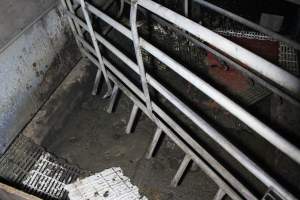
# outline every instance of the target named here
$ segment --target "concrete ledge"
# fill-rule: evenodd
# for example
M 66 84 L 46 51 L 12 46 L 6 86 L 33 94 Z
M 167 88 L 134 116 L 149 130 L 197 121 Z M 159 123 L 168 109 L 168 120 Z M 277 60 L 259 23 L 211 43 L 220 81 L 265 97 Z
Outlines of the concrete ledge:
M 56 130 L 61 128 L 71 111 L 75 108 L 78 103 L 82 101 L 85 96 L 90 94 L 91 92 L 92 85 L 95 72 L 95 68 L 91 64 L 90 62 L 83 58 L 75 67 L 62 83 L 35 116 L 33 119 L 26 127 L 23 131 L 22 134 L 32 139 L 37 145 L 42 145 L 44 138 L 50 134 L 55 134 Z
M 64 79 L 79 60 L 81 56 L 69 27 L 68 21 L 64 15 L 61 7 L 55 7 L 37 21 L 31 27 L 27 29 L 12 43 L 4 51 L 0 53 L 0 80 L 1 84 L 0 91 L 0 155 L 4 152 L 13 140 L 21 131 Z

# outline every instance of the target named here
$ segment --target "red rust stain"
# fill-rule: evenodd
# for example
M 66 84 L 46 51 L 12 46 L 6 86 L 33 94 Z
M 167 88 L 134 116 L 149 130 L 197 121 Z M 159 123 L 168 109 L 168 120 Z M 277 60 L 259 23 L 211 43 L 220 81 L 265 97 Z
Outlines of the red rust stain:
M 235 93 L 240 92 L 247 90 L 251 86 L 247 78 L 240 73 L 240 72 L 229 66 L 229 70 L 224 70 L 226 66 L 225 66 L 212 54 L 208 52 L 207 56 L 207 60 L 210 67 L 208 71 L 211 77 L 219 83 L 226 87 L 230 91 Z M 228 39 L 251 51 L 265 59 L 275 64 L 278 64 L 279 47 L 279 43 L 275 41 L 261 40 L 251 39 L 232 37 L 228 37 Z M 247 68 L 247 66 L 233 59 L 244 67 Z
M 224 69 L 224 67 L 216 67 L 216 65 L 212 67 L 211 68 L 210 66 L 208 71 L 210 76 L 211 76 L 224 86 L 229 90 L 233 92 L 241 92 L 246 90 L 249 89 L 250 85 L 248 79 L 239 72 L 236 70 L 232 68 L 230 68 L 227 70 Z
M 261 40 L 251 39 L 241 38 L 233 37 L 229 37 L 230 40 L 249 50 L 254 53 L 271 62 L 275 64 L 278 64 L 279 57 L 279 43 L 276 41 Z

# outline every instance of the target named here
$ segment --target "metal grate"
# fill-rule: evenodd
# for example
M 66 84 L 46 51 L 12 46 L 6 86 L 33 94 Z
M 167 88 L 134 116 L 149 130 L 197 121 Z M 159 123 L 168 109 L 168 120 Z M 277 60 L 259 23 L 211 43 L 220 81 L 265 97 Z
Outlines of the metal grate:
M 247 90 L 241 93 L 238 97 L 238 99 L 246 105 L 251 105 L 263 99 L 271 94 L 271 91 L 268 90 L 262 86 L 258 84 L 255 84 L 255 85 L 251 87 Z
M 253 39 L 257 40 L 261 40 L 276 41 L 273 38 L 262 33 L 253 31 L 238 30 L 226 29 L 216 29 L 215 31 L 220 34 L 224 36 L 235 37 L 240 38 Z
M 92 176 L 88 177 L 66 186 L 66 188 L 69 192 L 69 196 L 70 200 L 105 200 L 147 200 L 147 198 L 140 195 L 137 187 L 131 184 L 130 179 L 123 175 L 122 169 L 120 167 L 107 169 L 103 171 Z
M 161 25 L 155 22 L 152 26 L 151 38 L 158 44 L 163 44 L 163 48 L 165 49 L 173 55 L 182 59 L 184 63 L 186 63 L 190 66 L 196 69 L 200 69 L 203 64 L 202 59 L 203 61 L 206 55 L 203 50 L 196 46 L 194 44 L 184 37 L 180 36 L 166 26 Z M 246 106 L 251 105 L 263 99 L 271 94 L 270 90 L 256 83 L 255 85 L 250 87 L 245 91 L 238 93 L 235 91 L 229 91 L 239 100 Z M 254 39 L 267 40 L 274 41 L 270 37 L 257 32 L 241 31 L 239 32 L 231 30 L 219 29 L 220 33 L 229 36 L 233 36 L 237 37 Z M 165 65 L 155 59 L 154 58 L 155 63 L 151 63 L 151 56 L 146 51 L 142 51 L 145 64 L 155 64 L 159 68 L 168 68 Z M 205 72 L 204 70 L 201 71 Z
M 280 42 L 279 45 L 279 65 L 286 69 L 288 71 L 298 76 L 300 75 L 300 72 L 298 58 L 297 53 L 295 49 L 289 46 L 285 43 L 284 42 Z
M 0 159 L 0 177 L 7 181 L 11 184 L 16 186 L 31 194 L 38 196 L 44 199 L 57 199 L 62 200 L 67 198 L 66 190 L 64 188 L 65 185 L 70 183 L 78 177 L 80 172 L 78 168 L 67 164 L 63 161 L 59 160 L 39 146 L 35 144 L 29 139 L 21 135 L 16 140 L 7 151 Z

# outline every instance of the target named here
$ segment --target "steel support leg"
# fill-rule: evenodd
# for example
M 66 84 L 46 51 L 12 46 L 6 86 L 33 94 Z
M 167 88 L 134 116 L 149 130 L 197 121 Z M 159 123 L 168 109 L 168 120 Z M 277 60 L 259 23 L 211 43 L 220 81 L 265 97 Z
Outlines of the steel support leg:
M 171 182 L 171 186 L 176 187 L 177 187 L 177 186 L 183 175 L 187 167 L 191 160 L 191 156 L 187 154 L 186 154 L 179 168 L 172 181 Z
M 132 0 L 131 2 L 130 17 L 130 21 L 132 37 L 138 66 L 139 67 L 140 79 L 142 86 L 143 92 L 145 96 L 146 102 L 147 107 L 150 113 L 153 115 L 152 110 L 151 100 L 149 90 L 147 81 L 146 77 L 146 73 L 143 61 L 142 52 L 141 54 L 140 40 L 137 27 L 137 16 L 138 0 Z
M 185 17 L 188 17 L 189 15 L 189 0 L 184 0 L 184 13 Z
M 139 109 L 137 105 L 136 107 L 135 103 L 134 105 L 130 115 L 129 121 L 126 128 L 126 133 L 129 134 L 132 132 L 132 128 L 137 115 Z
M 100 82 L 102 73 L 101 69 L 98 68 L 98 69 L 95 79 L 93 87 L 92 94 L 93 96 L 97 95 L 97 94 L 99 87 Z
M 112 113 L 115 103 L 116 102 L 119 91 L 119 89 L 117 85 L 115 84 L 112 92 L 110 102 L 108 107 L 107 110 L 108 113 Z
M 220 188 L 219 189 L 214 197 L 214 199 L 212 200 L 222 200 L 225 196 L 226 194 L 224 190 Z
M 162 129 L 158 128 L 157 128 L 151 143 L 148 150 L 146 157 L 146 159 L 150 159 L 152 156 L 155 149 L 162 134 Z

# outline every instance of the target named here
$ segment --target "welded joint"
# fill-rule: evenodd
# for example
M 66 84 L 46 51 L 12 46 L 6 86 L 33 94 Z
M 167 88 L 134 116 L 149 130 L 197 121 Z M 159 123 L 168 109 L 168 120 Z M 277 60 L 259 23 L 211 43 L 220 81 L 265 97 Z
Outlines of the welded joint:
M 215 195 L 213 200 L 223 200 L 226 195 L 226 192 L 221 188 L 219 188 L 216 194 L 217 195 Z

